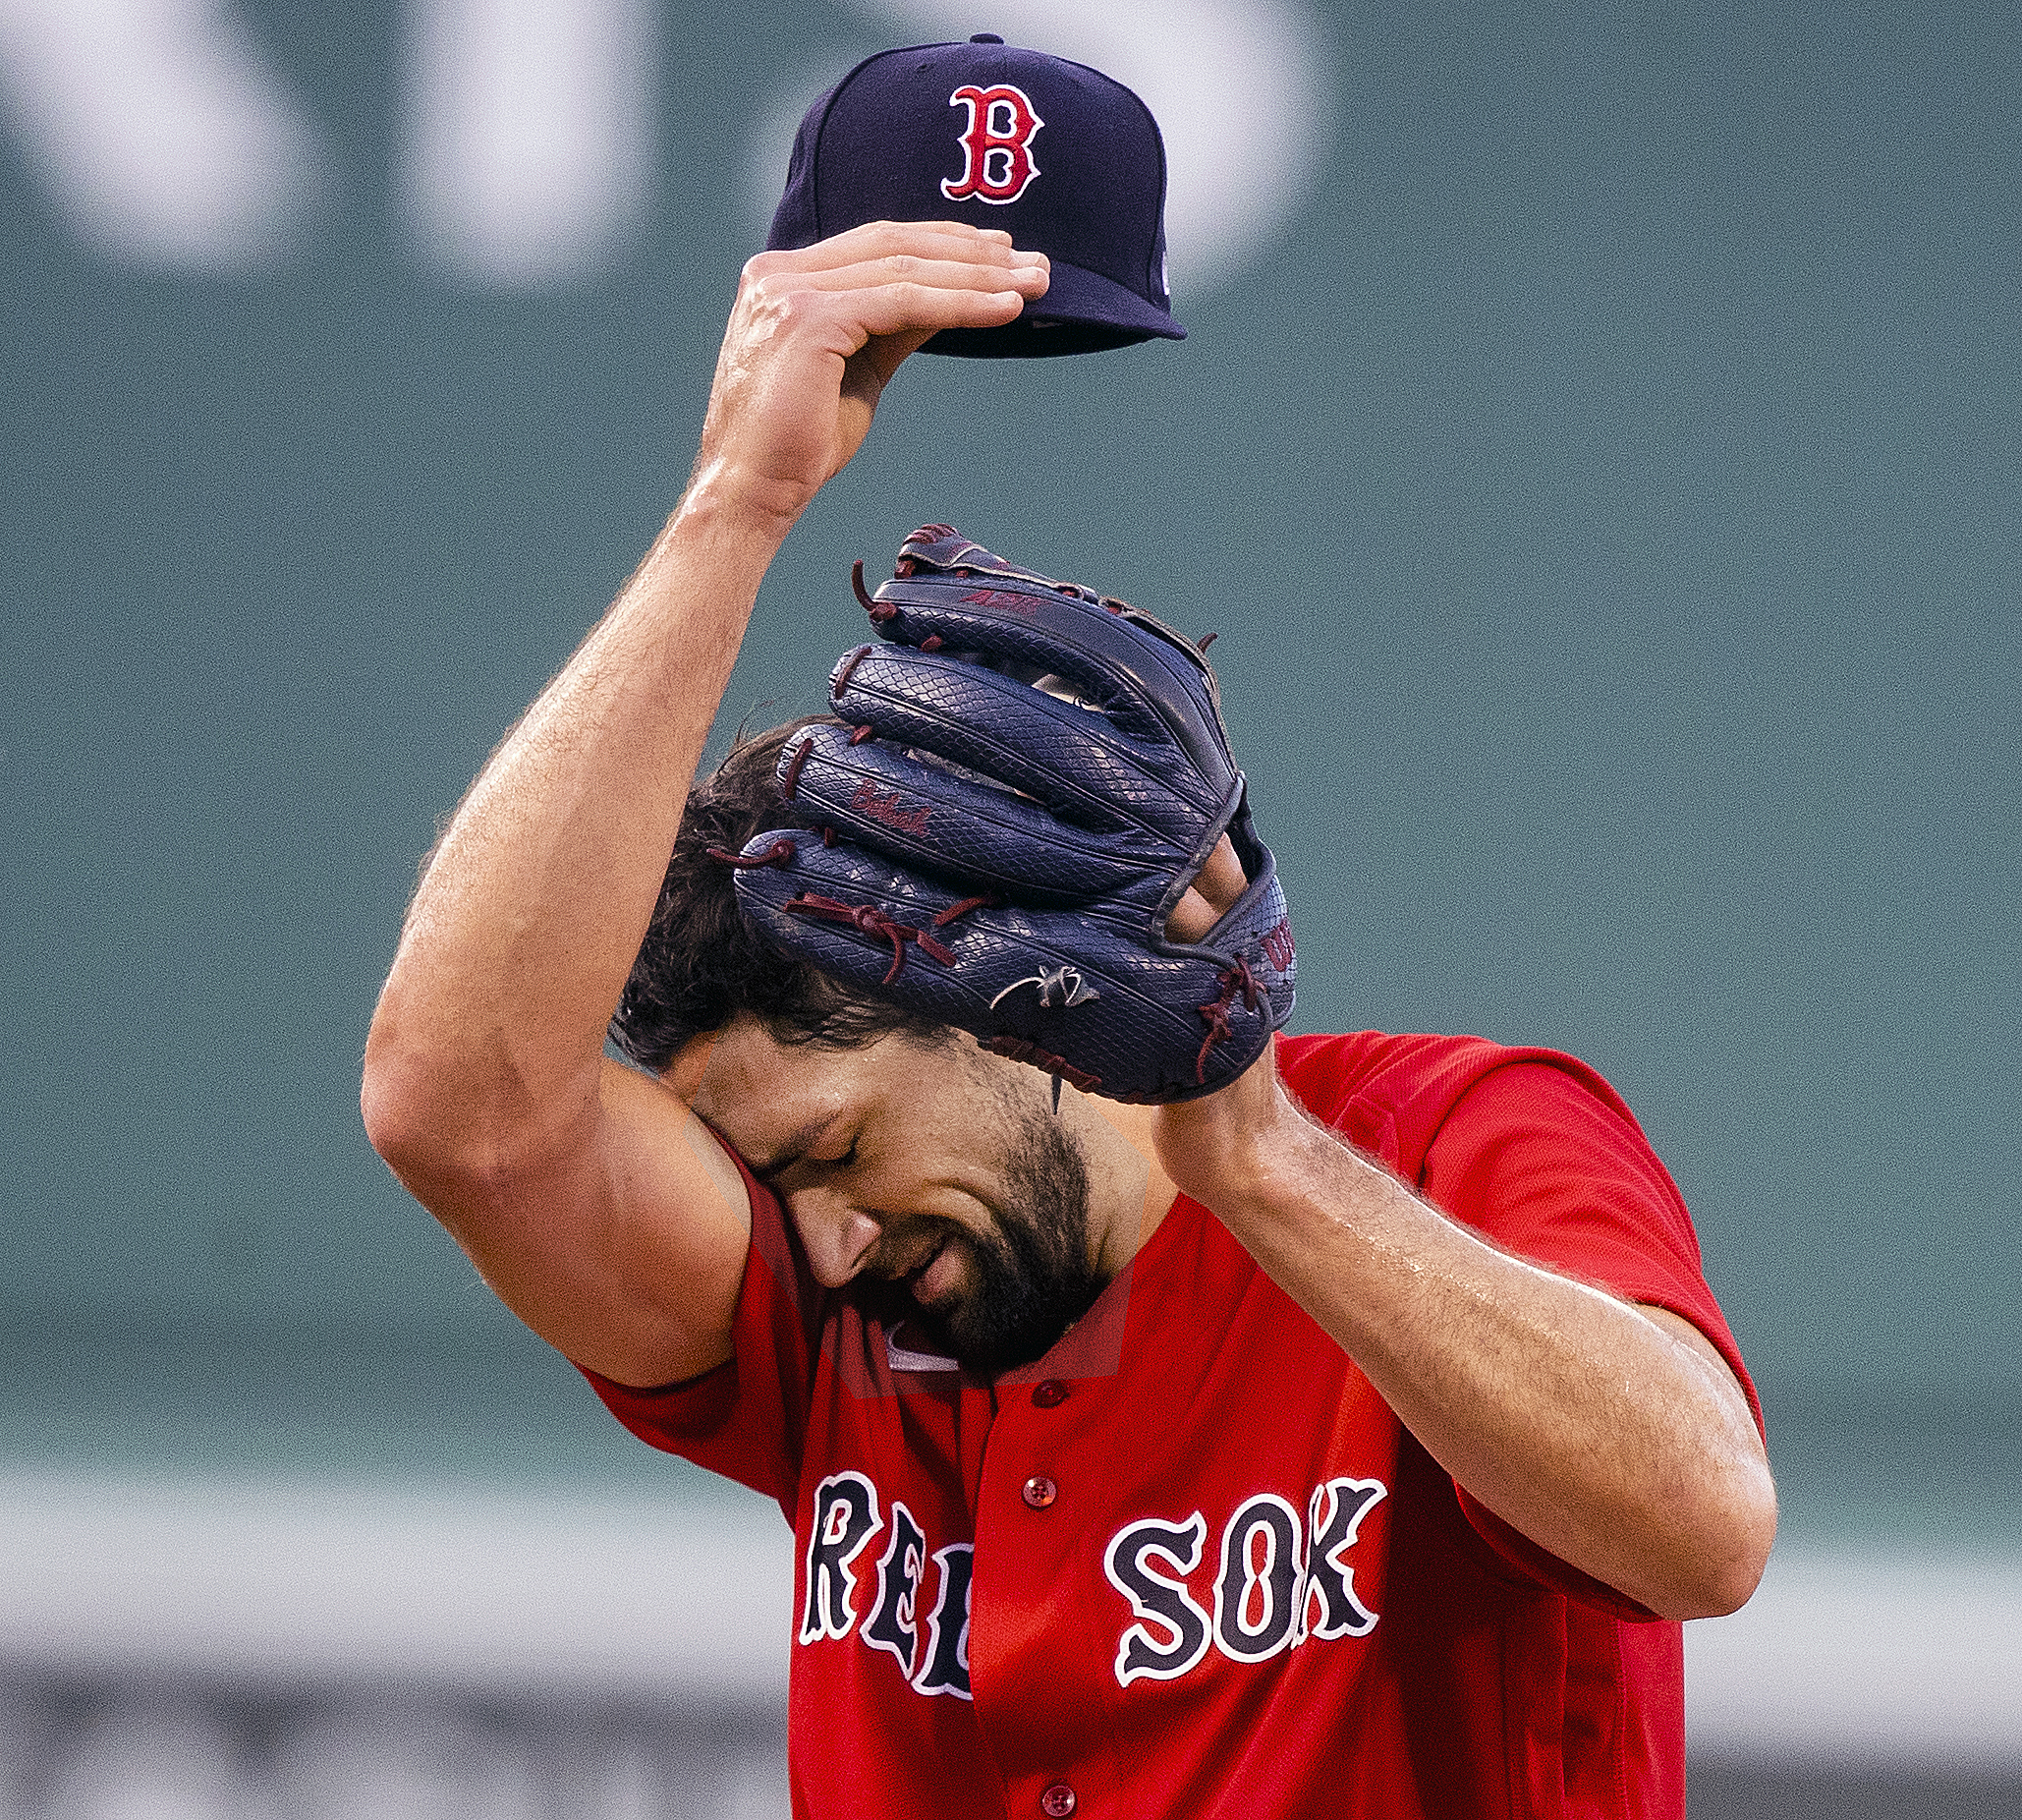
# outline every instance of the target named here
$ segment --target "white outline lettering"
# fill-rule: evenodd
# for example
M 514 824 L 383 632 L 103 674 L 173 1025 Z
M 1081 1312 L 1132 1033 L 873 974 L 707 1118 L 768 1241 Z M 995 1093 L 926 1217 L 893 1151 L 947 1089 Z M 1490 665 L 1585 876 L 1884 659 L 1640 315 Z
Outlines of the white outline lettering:
M 882 1526 L 876 1486 L 861 1472 L 846 1471 L 826 1477 L 817 1485 L 805 1564 L 806 1594 L 798 1639 L 804 1644 L 848 1637 L 856 1623 L 853 1596 L 857 1581 L 850 1564 Z
M 1305 1577 L 1302 1516 L 1288 1501 L 1274 1493 L 1263 1493 L 1249 1499 L 1232 1514 L 1222 1534 L 1220 1569 L 1215 1582 L 1214 1638 L 1221 1653 L 1238 1662 L 1260 1662 L 1293 1645 L 1298 1636 Z M 1267 1538 L 1267 1548 L 1261 1567 L 1251 1560 L 1250 1538 L 1261 1531 Z M 1244 1617 L 1253 1592 L 1261 1593 L 1264 1605 L 1260 1622 L 1252 1627 Z
M 1117 1531 L 1104 1551 L 1105 1577 L 1129 1602 L 1136 1620 L 1120 1636 L 1113 1667 L 1119 1685 L 1127 1687 L 1138 1678 L 1168 1680 L 1187 1674 L 1207 1655 L 1212 1636 L 1209 1617 L 1189 1593 L 1183 1578 L 1200 1566 L 1207 1531 L 1206 1517 L 1198 1510 L 1179 1525 L 1144 1518 Z M 1150 1565 L 1153 1555 L 1165 1560 L 1175 1577 L 1169 1578 Z M 1169 1633 L 1170 1641 L 1162 1645 L 1153 1628 Z
M 1379 1615 L 1370 1611 L 1355 1592 L 1353 1568 L 1343 1559 L 1355 1543 L 1363 1520 L 1387 1494 L 1387 1486 L 1376 1479 L 1335 1478 L 1315 1490 L 1311 1501 L 1309 1530 L 1312 1540 L 1301 1610 L 1301 1633 L 1321 1638 L 1365 1635 L 1377 1623 Z M 1311 1623 L 1314 1601 L 1321 1606 L 1321 1622 Z
M 973 1699 L 969 1677 L 969 1647 L 973 1575 L 973 1545 L 959 1542 L 934 1551 L 933 1559 L 940 1570 L 938 1594 L 929 1620 L 927 1644 L 920 1673 L 912 1684 L 917 1692 L 927 1695 L 951 1693 L 964 1700 Z M 944 1616 L 959 1587 L 961 1606 L 960 1626 L 949 1639 L 944 1629 Z M 954 1562 L 957 1556 L 962 1558 L 959 1569 Z
M 910 1682 L 919 1651 L 918 1597 L 925 1576 L 927 1539 L 904 1502 L 894 1497 L 889 1507 L 890 1542 L 878 1565 L 877 1601 L 872 1616 L 862 1625 L 861 1639 L 868 1647 L 888 1651 L 897 1660 Z

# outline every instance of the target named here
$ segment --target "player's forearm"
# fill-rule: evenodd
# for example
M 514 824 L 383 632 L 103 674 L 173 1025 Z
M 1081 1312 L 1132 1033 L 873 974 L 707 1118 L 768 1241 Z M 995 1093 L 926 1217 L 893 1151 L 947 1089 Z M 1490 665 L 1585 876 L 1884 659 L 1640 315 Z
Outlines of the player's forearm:
M 593 1106 L 605 1026 L 651 914 L 688 789 L 764 572 L 786 529 L 778 515 L 726 496 L 702 476 L 611 609 L 488 763 L 453 819 L 420 885 L 367 1044 L 365 1105 L 374 1139 L 395 1163 L 496 1168 L 513 1161 L 506 1151 L 550 1143 Z
M 1754 1589 L 1774 1531 L 1774 1498 L 1759 1440 L 1731 1373 L 1644 1311 L 1493 1249 L 1282 1102 L 1247 1150 L 1237 1139 L 1198 1192 L 1272 1278 L 1340 1343 L 1429 1451 L 1485 1506 L 1555 1556 L 1666 1617 L 1704 1616 L 1734 1608 Z
M 602 1032 L 649 921 L 690 783 L 764 571 L 799 513 L 862 442 L 882 388 L 905 357 L 941 328 L 1001 325 L 1047 286 L 1044 257 L 1013 251 L 1007 235 L 955 223 L 876 224 L 792 254 L 764 253 L 747 263 L 720 352 L 695 480 L 682 506 L 609 614 L 488 765 L 456 817 L 420 889 L 368 1044 L 365 1111 L 375 1142 L 413 1183 L 418 1167 L 466 1177 L 512 1165 L 499 1148 L 567 1151 L 595 1112 Z

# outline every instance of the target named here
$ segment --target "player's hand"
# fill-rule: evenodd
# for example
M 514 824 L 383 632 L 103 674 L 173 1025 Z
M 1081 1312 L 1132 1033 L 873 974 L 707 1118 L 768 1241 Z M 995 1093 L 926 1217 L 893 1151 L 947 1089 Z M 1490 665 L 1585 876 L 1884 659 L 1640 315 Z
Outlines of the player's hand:
M 1247 1070 L 1214 1095 L 1158 1108 L 1152 1138 L 1162 1166 L 1180 1189 L 1211 1211 L 1238 1178 L 1249 1187 L 1257 1167 L 1255 1153 L 1270 1142 L 1269 1131 L 1275 1119 L 1298 1119 L 1296 1109 L 1279 1087 L 1274 1066 L 1274 1045 L 1268 1045 Z M 1249 882 L 1229 837 L 1225 834 L 1168 918 L 1165 932 L 1172 940 L 1202 940 L 1240 896 Z
M 775 520 L 782 533 L 863 442 L 883 387 L 904 360 L 942 328 L 1001 326 L 1048 287 L 1048 262 L 1042 254 L 1014 249 L 1008 234 L 953 222 L 867 224 L 807 249 L 759 254 L 745 265 L 717 366 L 694 485 Z
M 1234 1216 L 1253 1199 L 1267 1193 L 1272 1175 L 1297 1154 L 1314 1129 L 1278 1082 L 1272 1042 L 1244 1072 L 1213 1095 L 1157 1108 L 1151 1137 L 1161 1167 L 1182 1192 L 1216 1214 Z

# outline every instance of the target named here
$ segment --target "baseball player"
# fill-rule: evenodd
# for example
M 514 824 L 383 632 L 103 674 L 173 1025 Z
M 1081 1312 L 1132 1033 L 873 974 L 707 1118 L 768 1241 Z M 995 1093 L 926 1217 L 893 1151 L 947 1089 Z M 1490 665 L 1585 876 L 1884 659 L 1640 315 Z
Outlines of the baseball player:
M 1683 1815 L 1680 1620 L 1737 1608 L 1763 1571 L 1775 1513 L 1754 1396 L 1673 1185 L 1615 1094 L 1570 1057 L 1458 1037 L 1274 1037 L 1291 1006 L 1292 932 L 1200 657 L 1151 614 L 1023 569 L 941 525 L 916 533 L 830 683 L 834 714 L 750 743 L 698 782 L 699 759 L 769 561 L 817 490 L 857 452 L 894 371 L 932 336 L 1007 329 L 1048 297 L 1050 262 L 1002 232 L 959 220 L 870 224 L 753 259 L 738 287 L 689 488 L 617 602 L 482 770 L 426 867 L 368 1040 L 364 1108 L 373 1143 L 519 1316 L 578 1365 L 632 1430 L 774 1498 L 797 1536 L 789 1744 L 796 1814 L 1046 1815 Z M 608 1027 L 641 1066 L 606 1057 Z

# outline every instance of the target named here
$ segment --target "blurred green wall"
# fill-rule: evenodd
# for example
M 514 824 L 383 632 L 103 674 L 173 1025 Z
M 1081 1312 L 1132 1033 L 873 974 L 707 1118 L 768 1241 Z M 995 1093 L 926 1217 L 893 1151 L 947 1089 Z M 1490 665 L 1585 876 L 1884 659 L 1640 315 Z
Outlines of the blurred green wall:
M 2006 5 L 1842 8 L 1648 3 L 1632 6 L 1364 5 L 1302 15 L 1325 61 L 1317 183 L 1261 254 L 1212 293 L 1178 291 L 1187 343 L 1032 366 L 918 361 L 890 396 L 869 452 L 817 504 L 770 581 L 726 713 L 797 709 L 858 629 L 846 570 L 933 518 L 1208 631 L 1302 940 L 1301 1027 L 1452 1028 L 1574 1049 L 1618 1083 L 1674 1169 L 1770 1406 L 2012 1426 L 2022 1401 L 2017 1146 L 2018 278 L 2022 15 Z M 140 1379 L 188 1346 L 254 1378 L 321 1355 L 463 1358 L 440 1420 L 455 1427 L 522 1349 L 457 1256 L 376 1165 L 356 1119 L 357 1058 L 419 856 L 488 748 L 600 609 L 650 537 L 684 476 L 735 270 L 763 231 L 746 172 L 755 121 L 905 29 L 868 9 L 773 0 L 726 11 L 663 8 L 650 210 L 602 272 L 522 292 L 472 286 L 418 256 L 390 199 L 402 16 L 265 2 L 242 9 L 253 40 L 306 103 L 336 174 L 287 256 L 236 275 L 145 270 L 85 243 L 18 135 L 0 134 L 0 1296 L 15 1412 L 71 1408 L 78 1363 L 129 1348 Z M 274 1336 L 326 1336 L 270 1367 Z

